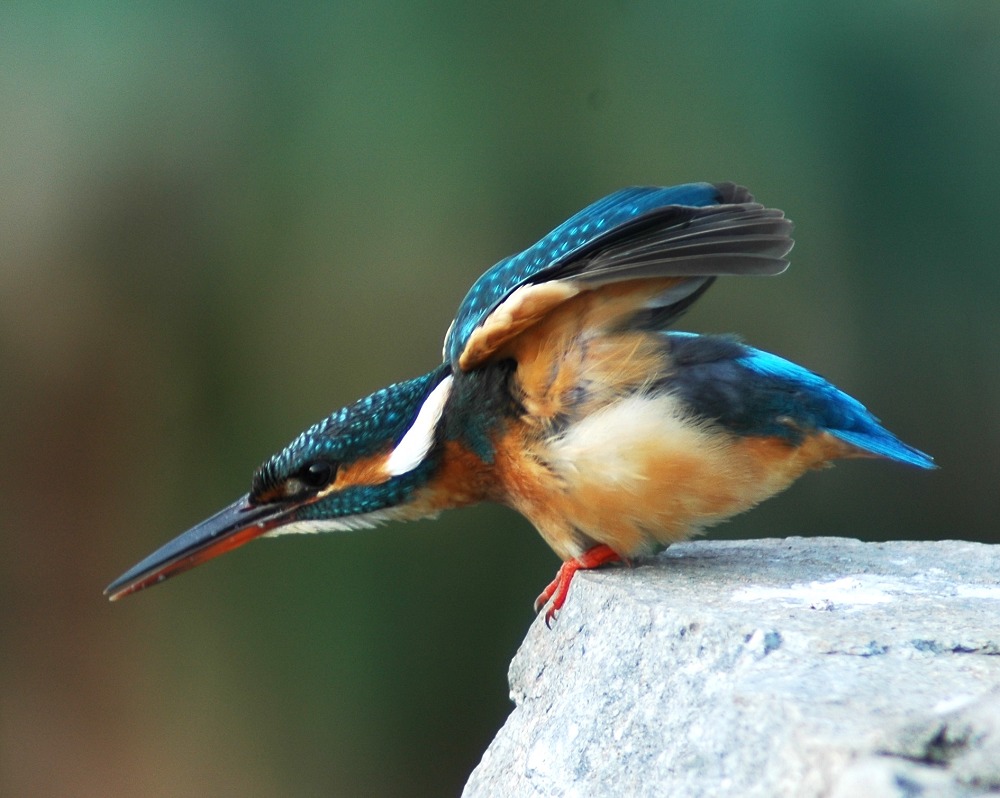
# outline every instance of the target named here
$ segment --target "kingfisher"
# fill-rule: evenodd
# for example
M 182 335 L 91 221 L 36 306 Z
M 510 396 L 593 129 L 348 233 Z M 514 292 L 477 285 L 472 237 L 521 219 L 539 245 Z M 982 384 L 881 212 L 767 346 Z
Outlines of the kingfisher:
M 496 263 L 471 286 L 445 336 L 442 363 L 422 376 L 381 389 L 314 424 L 255 470 L 247 494 L 137 563 L 104 591 L 112 601 L 160 582 L 256 538 L 293 533 L 342 532 L 437 515 L 443 510 L 491 500 L 524 514 L 563 563 L 535 604 L 550 624 L 564 604 L 575 572 L 648 554 L 742 512 L 781 491 L 806 472 L 840 458 L 879 457 L 927 470 L 934 459 L 891 434 L 861 403 L 811 371 L 732 336 L 673 331 L 668 328 L 721 276 L 774 276 L 788 268 L 792 224 L 781 211 L 757 203 L 746 188 L 730 183 L 693 183 L 669 187 L 630 187 L 593 202 L 526 250 Z

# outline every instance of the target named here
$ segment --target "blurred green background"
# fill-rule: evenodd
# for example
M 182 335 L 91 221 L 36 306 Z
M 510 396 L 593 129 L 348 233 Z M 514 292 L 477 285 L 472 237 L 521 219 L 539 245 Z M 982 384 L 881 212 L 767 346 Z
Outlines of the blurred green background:
M 776 281 L 721 281 L 681 325 L 699 331 L 730 331 L 821 372 L 866 402 L 896 433 L 939 458 L 932 474 L 874 461 L 845 463 L 715 532 L 727 536 L 846 535 L 856 537 L 997 540 L 1000 509 L 1000 272 L 997 261 L 1000 202 L 1000 4 L 994 2 L 762 3 L 297 3 L 4 2 L 0 11 L 0 612 L 0 794 L 14 796 L 431 796 L 456 794 L 509 709 L 505 668 L 533 617 L 530 603 L 558 563 L 524 519 L 497 507 L 482 507 L 407 526 L 257 543 L 145 594 L 109 606 L 100 590 L 127 566 L 246 490 L 253 467 L 307 425 L 360 395 L 435 366 L 445 330 L 467 287 L 489 264 L 529 244 L 587 202 L 624 185 L 734 179 L 797 221 L 793 269 Z

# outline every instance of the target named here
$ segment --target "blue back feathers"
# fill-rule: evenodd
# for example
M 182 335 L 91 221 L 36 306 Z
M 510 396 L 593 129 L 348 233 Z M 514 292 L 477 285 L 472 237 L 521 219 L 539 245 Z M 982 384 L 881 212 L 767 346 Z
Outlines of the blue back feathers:
M 936 467 L 930 456 L 904 443 L 880 424 L 879 420 L 858 401 L 816 374 L 783 358 L 745 345 L 731 338 L 673 332 L 666 334 L 678 370 L 664 387 L 674 391 L 697 413 L 713 419 L 738 434 L 776 436 L 797 440 L 812 430 L 823 430 L 866 452 L 922 468 Z
M 542 272 L 555 268 L 580 254 L 582 250 L 599 242 L 601 238 L 625 222 L 657 208 L 672 205 L 703 207 L 720 203 L 723 197 L 718 187 L 706 183 L 691 183 L 668 188 L 648 187 L 627 188 L 602 198 L 576 214 L 529 248 L 494 265 L 476 281 L 461 304 L 445 344 L 445 361 L 456 363 L 471 334 L 503 299 L 519 286 L 528 282 Z

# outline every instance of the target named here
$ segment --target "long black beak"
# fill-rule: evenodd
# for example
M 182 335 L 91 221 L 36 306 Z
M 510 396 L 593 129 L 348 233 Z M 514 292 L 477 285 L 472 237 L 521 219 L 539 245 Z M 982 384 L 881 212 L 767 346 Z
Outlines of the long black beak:
M 281 504 L 251 505 L 249 495 L 245 495 L 229 506 L 189 530 L 148 556 L 109 585 L 103 593 L 112 601 L 158 583 L 239 546 L 286 522 L 289 506 Z

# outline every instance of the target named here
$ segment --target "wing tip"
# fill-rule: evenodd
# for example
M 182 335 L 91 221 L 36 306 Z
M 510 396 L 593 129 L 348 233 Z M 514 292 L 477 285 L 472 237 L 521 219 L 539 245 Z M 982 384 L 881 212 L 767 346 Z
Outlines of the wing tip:
M 740 204 L 755 203 L 755 198 L 748 188 L 730 181 L 721 182 L 713 184 L 718 194 L 719 204 Z

